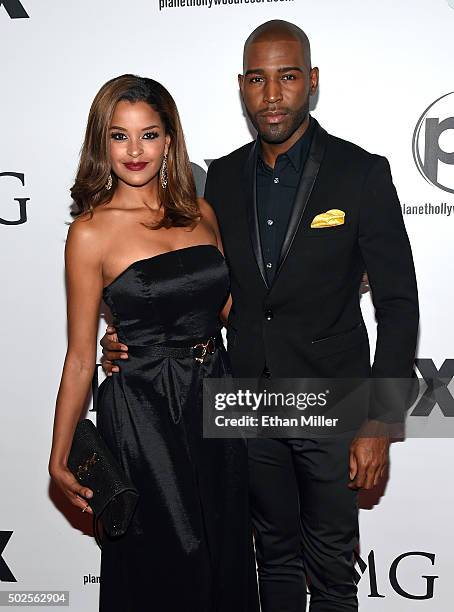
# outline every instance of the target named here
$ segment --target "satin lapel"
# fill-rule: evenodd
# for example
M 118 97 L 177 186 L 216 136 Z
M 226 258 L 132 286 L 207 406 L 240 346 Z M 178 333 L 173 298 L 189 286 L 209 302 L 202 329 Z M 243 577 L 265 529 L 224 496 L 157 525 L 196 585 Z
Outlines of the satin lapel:
M 256 168 L 258 151 L 257 150 L 257 141 L 255 141 L 248 156 L 243 179 L 246 185 L 245 191 L 246 197 L 246 203 L 249 231 L 252 247 L 263 282 L 268 286 L 261 246 L 260 231 L 257 209 L 256 182 Z
M 297 190 L 294 204 L 282 246 L 277 270 L 273 280 L 274 284 L 284 264 L 296 234 L 316 180 L 324 154 L 328 135 L 326 131 L 316 122 L 315 128 L 309 153 Z

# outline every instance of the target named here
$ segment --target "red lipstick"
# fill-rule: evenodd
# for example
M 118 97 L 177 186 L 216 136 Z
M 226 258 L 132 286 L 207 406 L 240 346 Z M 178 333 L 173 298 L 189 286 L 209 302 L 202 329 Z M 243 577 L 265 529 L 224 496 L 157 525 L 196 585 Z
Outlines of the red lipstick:
M 130 162 L 124 164 L 127 169 L 133 171 L 141 171 L 145 168 L 148 163 L 149 162 Z

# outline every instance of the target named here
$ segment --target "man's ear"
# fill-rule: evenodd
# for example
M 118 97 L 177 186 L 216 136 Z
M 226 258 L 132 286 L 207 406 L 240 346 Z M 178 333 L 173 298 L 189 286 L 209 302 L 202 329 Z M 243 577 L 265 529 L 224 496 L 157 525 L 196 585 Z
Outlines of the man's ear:
M 318 67 L 315 67 L 311 69 L 310 74 L 310 95 L 315 95 L 316 92 L 318 88 L 319 82 L 319 71 Z
M 244 76 L 242 74 L 238 74 L 238 84 L 241 91 L 243 86 Z

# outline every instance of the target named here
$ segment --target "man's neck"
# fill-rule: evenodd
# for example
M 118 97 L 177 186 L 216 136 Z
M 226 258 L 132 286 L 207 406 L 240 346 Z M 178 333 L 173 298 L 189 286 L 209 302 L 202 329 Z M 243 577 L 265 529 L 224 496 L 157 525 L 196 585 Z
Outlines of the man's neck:
M 303 135 L 308 130 L 310 119 L 309 113 L 300 126 L 285 142 L 276 144 L 266 142 L 262 139 L 260 139 L 262 155 L 263 160 L 269 167 L 274 168 L 278 156 L 288 151 Z

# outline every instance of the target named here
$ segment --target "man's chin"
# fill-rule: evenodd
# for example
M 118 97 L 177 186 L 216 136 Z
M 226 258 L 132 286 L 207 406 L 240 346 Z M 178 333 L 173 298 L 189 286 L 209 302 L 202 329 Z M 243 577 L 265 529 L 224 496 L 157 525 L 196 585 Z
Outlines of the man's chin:
M 303 124 L 308 114 L 308 109 L 306 112 L 302 111 L 293 115 L 289 114 L 283 122 L 276 124 L 265 124 L 256 120 L 254 124 L 262 141 L 268 144 L 277 145 L 283 144 L 287 142 Z
M 288 130 L 284 129 L 280 129 L 270 130 L 259 130 L 259 135 L 262 141 L 266 142 L 268 144 L 282 144 L 286 142 L 289 138 L 291 134 L 290 134 Z

